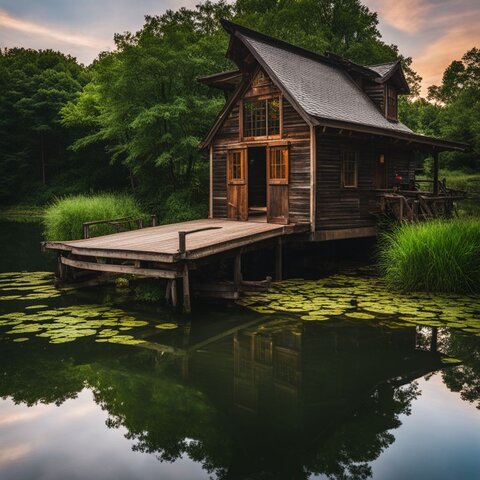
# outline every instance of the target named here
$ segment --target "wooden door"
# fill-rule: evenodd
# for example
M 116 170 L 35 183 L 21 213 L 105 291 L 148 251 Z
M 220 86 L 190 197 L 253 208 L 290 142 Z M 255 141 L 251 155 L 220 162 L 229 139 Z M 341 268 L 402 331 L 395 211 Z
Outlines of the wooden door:
M 288 220 L 289 186 L 288 188 L 289 178 L 289 154 L 287 146 L 277 146 L 267 148 L 267 221 L 273 223 L 287 224 Z
M 246 149 L 230 150 L 227 155 L 227 215 L 229 219 L 246 221 L 248 218 L 248 208 L 247 201 L 248 197 L 247 184 L 248 172 L 247 172 Z
M 379 154 L 376 160 L 375 173 L 375 188 L 380 189 L 387 189 L 387 166 L 386 159 L 384 154 Z

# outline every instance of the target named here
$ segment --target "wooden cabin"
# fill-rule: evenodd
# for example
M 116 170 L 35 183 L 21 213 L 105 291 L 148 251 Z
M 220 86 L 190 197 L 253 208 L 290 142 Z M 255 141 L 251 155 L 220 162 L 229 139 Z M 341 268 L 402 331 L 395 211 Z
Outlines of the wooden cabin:
M 464 149 L 463 144 L 416 134 L 398 120 L 397 97 L 410 92 L 399 61 L 378 65 L 362 66 L 330 53 L 320 55 L 230 22 L 223 19 L 222 24 L 231 37 L 226 56 L 236 64 L 237 69 L 200 78 L 201 83 L 224 90 L 227 101 L 201 146 L 210 152 L 210 218 L 303 225 L 308 225 L 312 241 L 375 235 L 378 213 L 389 212 L 400 218 L 416 219 L 450 213 L 459 192 L 450 192 L 438 178 L 438 155 L 440 151 Z M 433 189 L 422 193 L 415 178 L 417 152 L 434 155 L 434 170 Z

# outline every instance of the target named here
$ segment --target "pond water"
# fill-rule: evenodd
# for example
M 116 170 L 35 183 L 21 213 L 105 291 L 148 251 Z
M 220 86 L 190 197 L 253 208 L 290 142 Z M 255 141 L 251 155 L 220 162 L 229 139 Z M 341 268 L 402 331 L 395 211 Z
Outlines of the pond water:
M 221 303 L 200 304 L 189 318 L 156 304 L 140 302 L 129 289 L 108 287 L 59 293 L 53 287 L 54 258 L 39 251 L 40 224 L 1 223 L 0 228 L 0 478 L 12 480 L 29 479 L 331 479 L 474 479 L 480 475 L 480 301 L 478 297 L 412 295 L 393 295 L 368 271 L 342 272 L 322 280 L 280 282 L 270 293 L 244 299 L 243 306 Z

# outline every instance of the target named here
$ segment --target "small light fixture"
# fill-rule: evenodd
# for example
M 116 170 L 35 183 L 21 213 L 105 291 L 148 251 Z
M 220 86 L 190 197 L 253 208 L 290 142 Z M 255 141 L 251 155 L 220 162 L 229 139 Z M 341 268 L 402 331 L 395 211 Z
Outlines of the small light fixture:
M 384 154 L 380 154 L 379 158 L 379 162 L 380 164 L 384 164 L 385 162 L 385 158 Z

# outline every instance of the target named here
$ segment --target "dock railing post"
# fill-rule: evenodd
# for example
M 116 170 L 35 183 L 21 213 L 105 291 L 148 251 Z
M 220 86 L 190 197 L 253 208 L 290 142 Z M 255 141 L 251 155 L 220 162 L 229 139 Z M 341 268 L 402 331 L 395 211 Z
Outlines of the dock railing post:
M 179 250 L 178 248 L 179 253 L 183 253 L 182 254 L 186 252 L 186 233 L 188 233 L 184 231 L 180 231 L 178 232 L 179 238 Z

